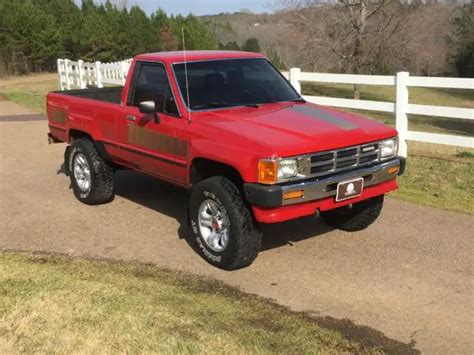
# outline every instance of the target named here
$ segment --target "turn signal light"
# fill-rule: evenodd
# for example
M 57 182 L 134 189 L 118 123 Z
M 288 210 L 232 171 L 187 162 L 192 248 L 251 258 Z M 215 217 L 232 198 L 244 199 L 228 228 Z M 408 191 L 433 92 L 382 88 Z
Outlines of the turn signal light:
M 260 160 L 258 167 L 258 179 L 260 183 L 268 184 L 272 184 L 277 182 L 277 173 L 278 165 L 277 161 L 271 160 Z
M 391 174 L 398 173 L 400 169 L 400 166 L 398 165 L 396 166 L 394 166 L 387 169 L 388 174 Z
M 302 190 L 297 190 L 299 191 L 295 191 L 285 192 L 283 195 L 283 199 L 286 200 L 292 199 L 301 198 L 304 196 L 304 191 Z

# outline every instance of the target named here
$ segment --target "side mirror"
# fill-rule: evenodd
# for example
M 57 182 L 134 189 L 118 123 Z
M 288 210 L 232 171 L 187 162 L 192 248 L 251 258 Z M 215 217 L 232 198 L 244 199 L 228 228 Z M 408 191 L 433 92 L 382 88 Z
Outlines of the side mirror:
M 155 102 L 153 101 L 144 101 L 139 103 L 139 110 L 141 113 L 148 114 L 152 114 L 154 119 L 155 124 L 156 123 L 159 123 L 159 117 L 157 113 L 156 112 Z

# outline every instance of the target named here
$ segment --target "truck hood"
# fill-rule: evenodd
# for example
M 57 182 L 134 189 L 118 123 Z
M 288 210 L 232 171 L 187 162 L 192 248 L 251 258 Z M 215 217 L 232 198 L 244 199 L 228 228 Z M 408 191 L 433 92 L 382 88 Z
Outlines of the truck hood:
M 257 108 L 238 108 L 210 111 L 201 114 L 204 121 L 218 130 L 246 138 L 260 145 L 265 145 L 277 156 L 282 157 L 334 149 L 365 143 L 392 137 L 398 133 L 390 127 L 372 120 L 356 115 L 326 107 L 307 103 L 276 103 L 261 106 Z

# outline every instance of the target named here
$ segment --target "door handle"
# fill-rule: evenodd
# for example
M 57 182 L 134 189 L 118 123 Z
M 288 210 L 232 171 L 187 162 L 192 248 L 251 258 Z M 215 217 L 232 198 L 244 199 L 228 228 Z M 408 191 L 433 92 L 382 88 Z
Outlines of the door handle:
M 136 117 L 132 115 L 128 115 L 126 116 L 128 121 L 135 121 L 136 119 Z

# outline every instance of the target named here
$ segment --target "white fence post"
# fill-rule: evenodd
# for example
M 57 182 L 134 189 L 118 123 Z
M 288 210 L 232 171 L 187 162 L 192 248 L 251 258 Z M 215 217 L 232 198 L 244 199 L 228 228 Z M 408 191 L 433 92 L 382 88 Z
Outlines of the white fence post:
M 121 77 L 123 84 L 124 85 L 125 85 L 126 77 L 127 76 L 126 67 L 124 61 L 121 61 L 119 62 L 120 64 Z
M 59 90 L 63 91 L 62 81 L 61 64 L 62 59 L 57 59 L 57 63 L 58 77 L 58 86 Z
M 78 67 L 79 83 L 80 89 L 85 89 L 87 85 L 84 77 L 85 73 L 84 72 L 84 67 L 83 60 L 78 60 Z
M 69 75 L 69 69 L 70 63 L 69 65 L 70 60 L 69 59 L 65 59 L 64 62 L 65 71 L 66 87 L 67 90 L 70 90 L 71 86 L 71 81 Z
M 396 128 L 399 134 L 399 155 L 407 158 L 408 119 L 407 114 L 408 111 L 409 99 L 408 85 L 409 73 L 407 72 L 398 72 L 396 76 L 396 103 L 395 107 L 396 121 Z
M 100 68 L 101 63 L 100 61 L 96 61 L 95 63 L 95 67 L 96 79 L 98 89 L 103 87 L 102 80 L 102 76 Z
M 291 84 L 300 95 L 301 93 L 300 75 L 301 71 L 300 68 L 291 68 L 289 72 L 289 80 Z

